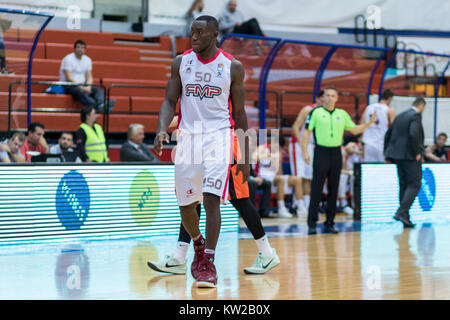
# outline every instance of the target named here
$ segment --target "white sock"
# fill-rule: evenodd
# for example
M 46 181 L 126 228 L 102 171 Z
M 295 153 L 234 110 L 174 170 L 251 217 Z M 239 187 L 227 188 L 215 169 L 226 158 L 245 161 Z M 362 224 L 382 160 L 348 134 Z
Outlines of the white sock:
M 348 204 L 348 203 L 347 199 L 343 199 L 342 201 L 341 199 L 341 207 L 343 208 L 347 206 Z
M 285 203 L 284 200 L 279 200 L 277 201 L 278 207 L 279 208 L 284 208 L 285 207 Z
M 305 205 L 308 210 L 309 207 L 310 199 L 310 195 L 304 195 L 304 199 Z
M 295 202 L 295 206 L 298 208 L 296 209 L 300 209 L 305 208 L 305 204 L 303 199 L 295 199 L 294 204 Z
M 173 258 L 183 263 L 186 259 L 186 255 L 189 248 L 189 243 L 178 241 L 175 248 L 173 255 Z
M 272 247 L 271 247 L 267 237 L 267 235 L 265 235 L 259 239 L 255 240 L 259 251 L 261 251 L 264 255 L 269 256 L 273 255 L 272 254 Z

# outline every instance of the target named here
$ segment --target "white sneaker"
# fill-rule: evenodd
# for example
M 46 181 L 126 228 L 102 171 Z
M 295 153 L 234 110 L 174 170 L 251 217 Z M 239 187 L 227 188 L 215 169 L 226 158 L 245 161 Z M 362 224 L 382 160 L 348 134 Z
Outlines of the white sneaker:
M 301 207 L 296 209 L 297 214 L 297 218 L 302 219 L 306 218 L 308 214 L 308 212 L 306 208 L 307 207 Z
M 174 258 L 170 255 L 168 255 L 164 257 L 163 261 L 159 262 L 155 262 L 149 261 L 147 263 L 150 268 L 156 271 L 160 272 L 178 274 L 186 274 L 187 267 L 186 266 L 186 259 L 183 263 Z
M 354 214 L 354 210 L 349 206 L 346 206 L 343 210 L 343 212 L 349 215 L 353 215 Z
M 278 210 L 278 217 L 281 218 L 292 218 L 292 214 L 288 211 L 286 207 L 279 207 Z
M 261 252 L 259 252 L 257 257 L 251 267 L 244 268 L 244 272 L 247 274 L 263 274 L 267 272 L 277 266 L 280 262 L 280 260 L 274 248 L 272 248 L 272 255 L 270 256 L 266 256 Z

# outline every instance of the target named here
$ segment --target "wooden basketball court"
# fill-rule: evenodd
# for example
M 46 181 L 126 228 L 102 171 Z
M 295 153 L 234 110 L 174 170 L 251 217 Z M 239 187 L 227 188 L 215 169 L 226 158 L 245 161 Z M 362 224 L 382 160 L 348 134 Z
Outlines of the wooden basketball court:
M 271 243 L 281 259 L 281 264 L 266 275 L 245 275 L 242 268 L 252 264 L 257 254 L 256 244 L 246 229 L 221 234 L 215 261 L 219 277 L 217 289 L 196 289 L 191 275 L 167 275 L 155 272 L 147 267 L 147 261 L 160 259 L 172 252 L 177 238 L 173 236 L 153 238 L 70 242 L 57 242 L 29 245 L 2 246 L 1 263 L 0 299 L 178 299 L 261 300 L 280 299 L 284 300 L 337 299 L 450 299 L 450 253 L 448 249 L 450 227 L 445 224 L 418 224 L 414 230 L 404 230 L 399 223 L 362 226 L 351 221 L 338 222 L 337 226 L 341 231 L 338 235 L 321 234 L 306 236 L 307 227 L 303 222 L 292 220 L 265 220 L 264 224 Z M 188 271 L 192 260 L 193 250 L 188 251 Z

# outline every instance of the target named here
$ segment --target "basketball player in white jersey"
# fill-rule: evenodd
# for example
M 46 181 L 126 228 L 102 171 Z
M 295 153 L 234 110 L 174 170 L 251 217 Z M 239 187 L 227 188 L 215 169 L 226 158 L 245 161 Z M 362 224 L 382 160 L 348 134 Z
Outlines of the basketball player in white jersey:
M 175 160 L 175 187 L 183 225 L 193 240 L 195 253 L 193 264 L 197 267 L 196 278 L 196 287 L 217 287 L 217 275 L 214 263 L 215 251 L 220 231 L 220 204 L 225 202 L 228 196 L 228 180 L 233 157 L 233 127 L 247 132 L 247 119 L 244 107 L 245 98 L 244 77 L 244 69 L 242 64 L 227 53 L 217 47 L 218 23 L 213 16 L 199 16 L 191 26 L 192 49 L 176 57 L 172 64 L 171 76 L 167 84 L 166 95 L 159 114 L 159 124 L 154 144 L 155 152 L 161 153 L 163 141 L 169 142 L 167 129 L 175 114 L 177 101 L 181 98 L 178 128 L 179 132 Z M 242 172 L 243 182 L 247 181 L 250 172 L 247 140 L 241 147 L 242 160 L 237 164 L 236 175 Z M 206 213 L 206 237 L 201 236 L 196 208 L 202 200 Z
M 321 90 L 317 96 L 315 104 L 303 107 L 299 113 L 292 127 L 293 131 L 289 148 L 289 156 L 291 168 L 291 172 L 293 176 L 299 176 L 302 180 L 303 196 L 304 202 L 299 204 L 301 206 L 297 210 L 303 215 L 307 215 L 307 209 L 309 206 L 310 194 L 312 175 L 312 159 L 309 165 L 303 159 L 300 143 L 303 133 L 306 119 L 314 107 L 323 105 L 324 90 Z M 314 154 L 313 150 L 315 142 L 313 134 L 311 133 L 308 146 L 309 153 L 311 156 Z
M 376 121 L 363 133 L 364 155 L 364 162 L 384 162 L 385 160 L 383 152 L 384 142 L 384 137 L 390 124 L 392 124 L 395 118 L 396 114 L 395 110 L 389 107 L 390 104 L 395 94 L 391 90 L 387 89 L 382 94 L 381 100 L 377 103 L 374 103 L 366 107 L 361 119 L 361 124 L 369 122 L 370 118 L 374 111 L 376 111 L 377 117 Z

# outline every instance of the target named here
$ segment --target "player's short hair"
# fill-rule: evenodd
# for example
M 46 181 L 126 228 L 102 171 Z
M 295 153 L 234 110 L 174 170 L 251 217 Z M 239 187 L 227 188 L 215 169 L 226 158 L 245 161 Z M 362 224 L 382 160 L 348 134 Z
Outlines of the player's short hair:
M 42 123 L 38 122 L 34 122 L 30 124 L 28 128 L 28 133 L 34 133 L 36 130 L 36 128 L 40 128 L 45 129 L 44 125 Z
M 86 47 L 87 46 L 85 42 L 82 40 L 78 40 L 74 43 L 74 47 L 75 49 L 78 44 L 83 45 Z
M 206 21 L 208 26 L 209 25 L 216 31 L 220 30 L 219 29 L 219 25 L 217 20 L 215 17 L 208 15 L 202 15 L 195 19 L 195 21 Z
M 90 105 L 90 106 L 83 107 L 81 111 L 80 112 L 80 118 L 82 123 L 84 123 L 86 120 L 87 115 L 88 115 L 94 110 L 94 106 Z
M 437 137 L 443 136 L 444 137 L 447 139 L 448 137 L 446 133 L 442 132 L 440 133 L 439 133 Z
M 134 124 L 130 124 L 129 126 L 128 133 L 128 140 L 138 129 L 142 129 L 145 127 L 141 124 L 135 123 Z
M 387 89 L 383 91 L 382 96 L 381 95 L 382 100 L 387 100 L 392 97 L 394 96 L 394 94 L 392 90 L 388 89 Z
M 323 97 L 325 93 L 325 90 L 320 90 L 317 96 L 319 98 Z
M 337 91 L 335 92 L 339 94 L 339 92 L 337 88 L 333 85 L 329 85 L 325 87 L 324 91 L 328 90 L 332 90 Z
M 71 135 L 73 140 L 74 134 L 71 132 L 67 131 L 63 131 L 60 136 L 61 138 L 64 134 Z
M 424 98 L 420 97 L 419 97 L 415 99 L 412 105 L 416 107 L 417 107 L 423 104 L 426 105 L 426 102 Z
M 16 132 L 12 135 L 11 139 L 12 141 L 16 138 L 21 142 L 25 142 L 25 140 L 26 138 L 24 133 L 20 132 Z

